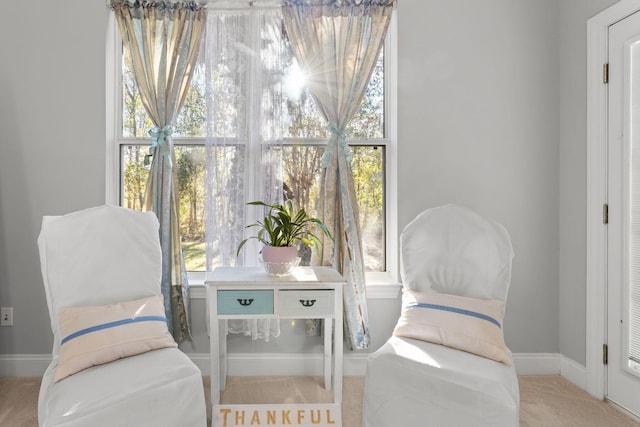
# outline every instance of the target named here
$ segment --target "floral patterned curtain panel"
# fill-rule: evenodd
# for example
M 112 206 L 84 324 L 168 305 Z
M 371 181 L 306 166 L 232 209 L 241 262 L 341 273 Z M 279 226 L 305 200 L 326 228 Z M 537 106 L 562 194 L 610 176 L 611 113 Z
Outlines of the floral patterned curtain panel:
M 133 0 L 110 0 L 110 6 L 115 14 L 130 63 L 138 86 L 143 104 L 155 126 L 150 131 L 153 159 L 146 188 L 145 209 L 154 211 L 159 218 L 162 259 L 162 290 L 169 329 L 178 342 L 191 338 L 187 314 L 188 294 L 188 283 L 180 241 L 178 217 L 178 202 L 177 181 L 173 148 L 172 127 L 187 94 L 198 55 L 206 21 L 206 3 L 193 1 L 173 1 L 151 0 L 142 2 Z
M 361 234 L 358 220 L 359 216 L 352 171 L 350 149 L 346 142 L 347 125 L 359 107 L 385 38 L 396 0 L 284 0 L 283 11 L 285 26 L 295 56 L 308 78 L 308 87 L 318 107 L 328 122 L 332 133 L 324 153 L 320 200 L 321 219 L 332 231 L 334 237 L 333 248 L 330 241 L 325 241 L 322 247 L 322 265 L 332 265 L 348 279 L 348 286 L 344 288 L 346 336 L 348 345 L 353 349 L 366 349 L 370 343 Z

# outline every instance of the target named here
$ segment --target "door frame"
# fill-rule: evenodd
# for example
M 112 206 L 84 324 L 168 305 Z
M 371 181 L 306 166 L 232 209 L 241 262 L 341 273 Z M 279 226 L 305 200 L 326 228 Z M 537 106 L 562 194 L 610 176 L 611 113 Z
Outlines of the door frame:
M 603 362 L 603 346 L 606 342 L 607 286 L 607 228 L 603 223 L 603 204 L 607 203 L 607 146 L 608 86 L 603 83 L 603 67 L 608 61 L 608 28 L 615 23 L 640 10 L 640 0 L 621 0 L 588 20 L 587 25 L 587 204 L 586 209 L 587 229 L 586 286 L 586 391 L 598 399 L 605 399 L 606 371 Z

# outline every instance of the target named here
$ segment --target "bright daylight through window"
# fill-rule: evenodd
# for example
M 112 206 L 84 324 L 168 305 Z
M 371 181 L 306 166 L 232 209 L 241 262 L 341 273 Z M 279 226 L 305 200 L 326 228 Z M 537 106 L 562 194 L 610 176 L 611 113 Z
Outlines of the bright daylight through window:
M 352 152 L 352 166 L 359 206 L 366 271 L 371 272 L 386 272 L 385 155 L 388 139 L 385 133 L 385 63 L 383 49 L 371 78 L 359 111 L 349 125 L 347 140 Z M 180 204 L 180 231 L 187 271 L 202 271 L 206 270 L 205 255 L 206 146 L 205 66 L 203 60 L 196 69 L 189 92 L 173 130 Z M 285 120 L 282 163 L 284 192 L 291 195 L 297 204 L 315 215 L 324 147 L 330 135 L 326 122 L 317 109 L 309 93 L 305 88 L 304 78 L 290 52 L 286 60 L 286 74 L 283 81 L 286 91 L 282 105 Z M 122 76 L 121 107 L 119 133 L 117 140 L 120 156 L 120 203 L 127 208 L 141 209 L 150 162 L 148 130 L 153 127 L 142 105 L 132 73 L 121 51 Z

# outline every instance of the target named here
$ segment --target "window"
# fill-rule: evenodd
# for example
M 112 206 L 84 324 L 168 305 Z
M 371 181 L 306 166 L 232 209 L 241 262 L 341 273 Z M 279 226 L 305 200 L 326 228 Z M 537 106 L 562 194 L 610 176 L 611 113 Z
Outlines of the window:
M 395 166 L 389 153 L 393 148 L 390 132 L 392 128 L 389 97 L 391 76 L 390 70 L 389 45 L 387 41 L 370 81 L 360 109 L 351 123 L 347 141 L 352 151 L 352 166 L 358 197 L 366 269 L 368 275 L 394 272 L 395 263 L 389 253 L 395 254 L 395 227 L 390 226 L 390 206 L 394 212 L 395 194 L 389 194 L 389 177 L 395 182 Z M 180 201 L 180 223 L 183 249 L 187 270 L 194 272 L 205 271 L 205 246 L 204 237 L 206 149 L 205 144 L 206 122 L 204 62 L 197 67 L 188 96 L 173 130 Z M 288 90 L 282 104 L 286 119 L 283 134 L 284 138 L 282 163 L 284 188 L 294 194 L 298 203 L 314 214 L 319 185 L 320 163 L 329 132 L 308 91 L 301 86 L 299 72 L 293 56 L 287 58 L 285 84 Z M 128 208 L 141 209 L 150 162 L 148 130 L 153 126 L 144 110 L 130 69 L 121 48 L 115 50 L 118 87 L 116 97 L 116 129 L 114 141 L 116 172 L 112 181 L 117 188 L 110 192 L 117 197 L 116 202 Z

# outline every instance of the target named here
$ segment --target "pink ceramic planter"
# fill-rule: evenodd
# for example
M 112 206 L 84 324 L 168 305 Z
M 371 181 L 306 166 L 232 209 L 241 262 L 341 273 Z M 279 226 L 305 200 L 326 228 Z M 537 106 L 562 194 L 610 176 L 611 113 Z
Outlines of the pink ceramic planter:
M 265 246 L 262 250 L 262 261 L 266 271 L 271 275 L 280 276 L 288 276 L 298 264 L 299 262 L 298 252 L 296 247 L 281 247 Z

